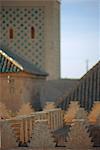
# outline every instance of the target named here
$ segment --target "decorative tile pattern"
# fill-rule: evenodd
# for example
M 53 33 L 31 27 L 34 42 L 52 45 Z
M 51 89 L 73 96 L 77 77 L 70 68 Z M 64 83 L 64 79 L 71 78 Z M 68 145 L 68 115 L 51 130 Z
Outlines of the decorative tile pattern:
M 22 56 L 26 59 L 39 67 L 42 67 L 43 65 L 44 49 L 43 45 L 44 47 L 44 7 L 32 7 L 34 8 L 28 7 L 27 8 L 21 7 L 18 8 L 14 7 L 4 7 L 1 12 L 1 16 L 2 36 L 1 34 L 2 46 L 4 48 L 9 49 L 17 54 Z M 35 37 L 33 40 L 31 37 L 31 27 L 34 27 L 35 29 Z M 13 28 L 14 33 L 13 34 L 13 39 L 10 39 L 9 36 L 9 32 L 10 28 Z

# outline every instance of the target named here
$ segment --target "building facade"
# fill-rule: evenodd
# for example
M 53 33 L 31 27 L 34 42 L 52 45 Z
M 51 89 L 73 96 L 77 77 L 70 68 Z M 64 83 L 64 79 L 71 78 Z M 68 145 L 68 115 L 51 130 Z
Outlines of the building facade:
M 40 0 L 42 1 L 36 0 L 0 0 L 1 5 L 0 12 L 1 17 L 0 28 L 0 47 L 7 50 L 11 50 L 14 53 L 21 56 L 23 58 L 33 64 L 42 69 L 46 69 L 44 70 L 49 73 L 48 79 L 56 79 L 60 78 L 60 4 L 59 0 Z
M 38 84 L 45 81 L 47 76 L 47 73 L 43 71 L 42 71 L 33 65 L 31 65 L 28 61 L 24 60 L 20 57 L 9 51 L 8 50 L 6 51 L 0 49 L 0 103 L 4 103 L 6 107 L 14 112 L 18 111 L 22 104 L 25 103 L 31 103 L 31 104 L 35 109 L 36 110 L 41 110 L 40 98 L 39 95 Z

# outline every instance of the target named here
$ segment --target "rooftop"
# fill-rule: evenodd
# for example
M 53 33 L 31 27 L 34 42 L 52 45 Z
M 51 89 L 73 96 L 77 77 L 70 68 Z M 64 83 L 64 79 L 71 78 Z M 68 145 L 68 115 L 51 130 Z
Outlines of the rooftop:
M 30 63 L 14 53 L 8 50 L 6 50 L 0 49 L 0 71 L 1 73 L 6 72 L 6 73 L 9 72 L 18 72 L 22 71 L 32 74 L 39 76 L 47 76 L 48 74 L 44 71 L 40 69 L 34 65 Z

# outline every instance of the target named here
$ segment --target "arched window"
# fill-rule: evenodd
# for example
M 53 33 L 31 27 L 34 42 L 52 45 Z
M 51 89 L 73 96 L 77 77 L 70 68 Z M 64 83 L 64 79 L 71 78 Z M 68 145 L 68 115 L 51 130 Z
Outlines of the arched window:
M 34 27 L 31 27 L 31 38 L 34 39 L 35 37 L 35 31 Z
M 13 28 L 10 28 L 9 31 L 9 38 L 12 39 L 13 39 L 13 35 L 14 37 L 13 32 Z

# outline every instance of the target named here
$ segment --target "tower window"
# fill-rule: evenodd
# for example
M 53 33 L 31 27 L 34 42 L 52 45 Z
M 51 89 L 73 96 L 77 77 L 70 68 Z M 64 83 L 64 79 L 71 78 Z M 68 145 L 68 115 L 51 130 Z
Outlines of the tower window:
M 12 39 L 13 39 L 13 29 L 11 27 L 9 30 L 9 38 Z
M 34 27 L 31 27 L 31 38 L 34 39 L 35 37 L 35 31 Z

